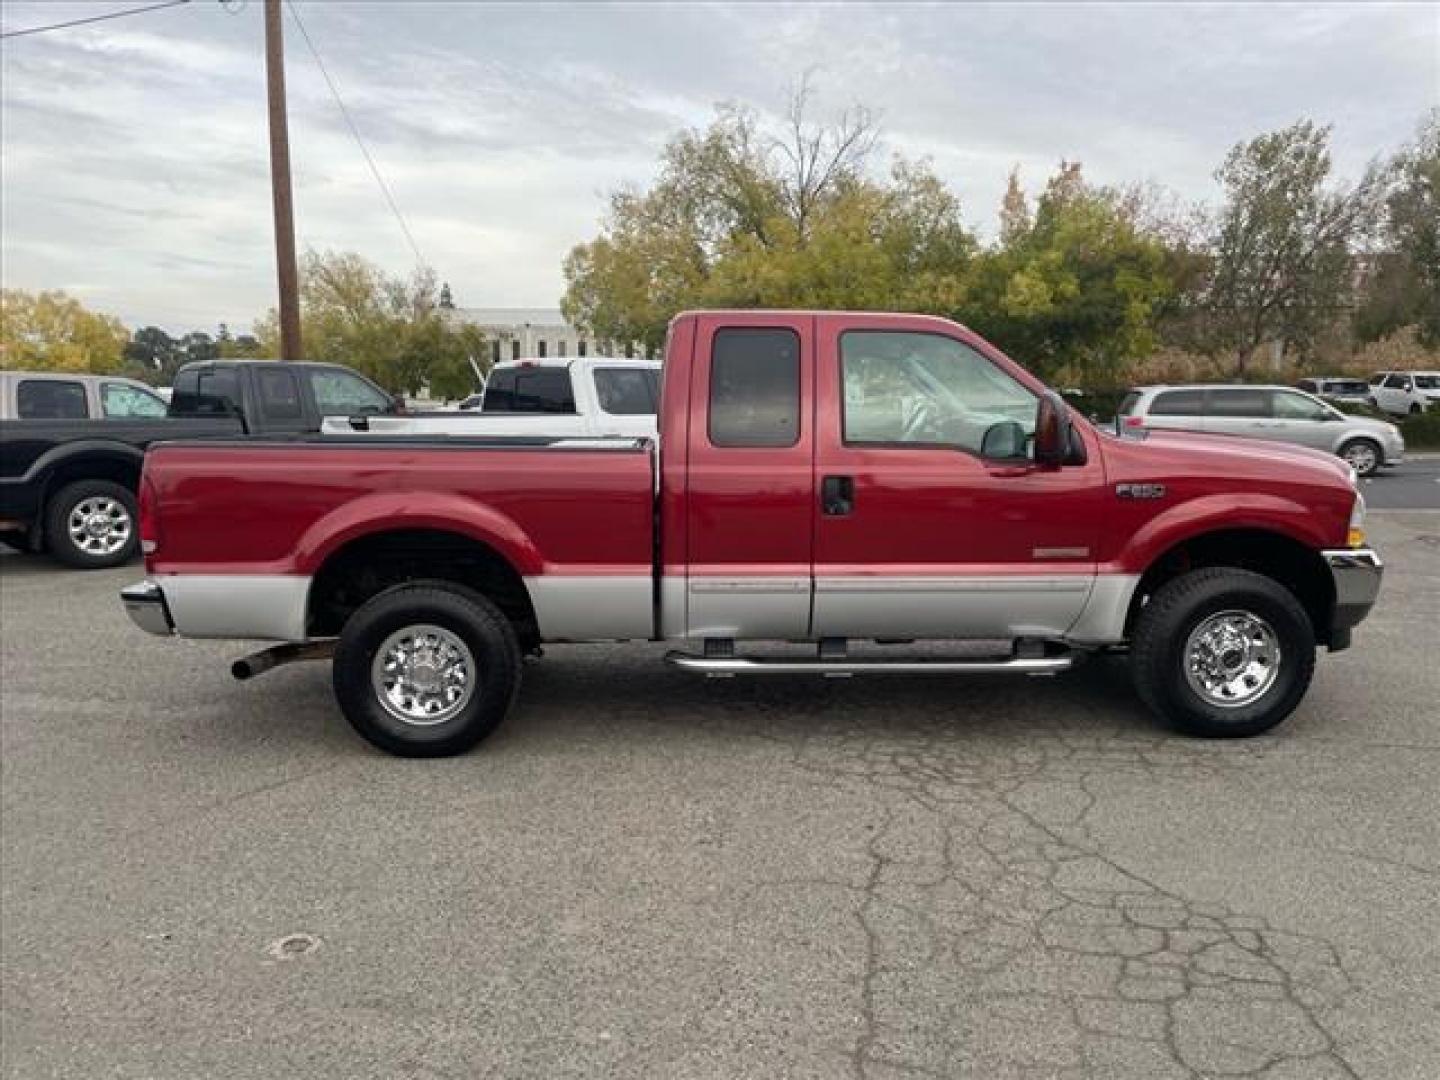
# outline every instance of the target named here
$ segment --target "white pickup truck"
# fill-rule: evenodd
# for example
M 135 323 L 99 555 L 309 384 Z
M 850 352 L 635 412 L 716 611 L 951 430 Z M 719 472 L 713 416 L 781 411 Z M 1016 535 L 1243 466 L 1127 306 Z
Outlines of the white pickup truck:
M 600 357 L 572 358 L 521 359 L 497 364 L 488 377 L 480 410 L 422 414 L 334 416 L 323 419 L 322 433 L 334 435 L 372 434 L 395 435 L 533 435 L 551 437 L 655 436 L 661 364 L 653 361 Z

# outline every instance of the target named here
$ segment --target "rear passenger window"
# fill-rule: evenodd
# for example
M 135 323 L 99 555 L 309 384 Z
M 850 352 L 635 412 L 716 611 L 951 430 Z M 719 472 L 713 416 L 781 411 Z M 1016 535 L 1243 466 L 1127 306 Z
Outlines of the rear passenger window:
M 209 371 L 203 371 L 199 373 L 195 412 L 205 415 L 227 415 L 241 412 L 241 401 L 236 371 L 230 368 L 222 368 Z
M 1263 389 L 1212 389 L 1210 414 L 1217 417 L 1264 418 L 1272 415 L 1268 392 Z
M 1204 390 L 1175 390 L 1159 393 L 1150 408 L 1149 414 L 1153 416 L 1201 416 L 1204 411 Z
M 595 386 L 601 409 L 610 415 L 640 415 L 656 413 L 658 400 L 658 373 L 651 368 L 599 368 L 594 371 Z
M 302 407 L 297 380 L 289 370 L 255 368 L 256 385 L 263 415 L 273 421 L 302 419 Z
M 85 389 L 82 383 L 69 381 L 45 379 L 41 380 L 26 380 L 19 383 L 17 390 L 17 414 L 20 419 L 84 419 L 89 417 Z
M 738 328 L 720 330 L 714 336 L 709 393 L 709 442 L 718 447 L 788 447 L 798 443 L 800 408 L 800 340 L 796 332 L 786 329 Z
M 493 374 L 486 387 L 482 412 L 520 413 L 572 414 L 576 412 L 569 368 L 536 366 L 506 369 Z

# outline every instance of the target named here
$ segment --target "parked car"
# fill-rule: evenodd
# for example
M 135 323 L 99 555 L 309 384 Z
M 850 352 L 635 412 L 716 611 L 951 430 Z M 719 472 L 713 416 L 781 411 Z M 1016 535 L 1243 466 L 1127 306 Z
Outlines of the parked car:
M 453 411 L 391 417 L 328 417 L 321 428 L 327 434 L 355 433 L 425 435 L 526 435 L 578 437 L 655 435 L 661 364 L 652 361 L 599 357 L 527 359 L 498 363 L 490 374 L 477 409 L 467 409 L 468 397 L 461 405 L 461 414 Z
M 332 656 L 335 693 L 350 724 L 375 745 L 404 756 L 435 756 L 467 750 L 501 723 L 519 690 L 522 656 L 549 642 L 673 639 L 672 664 L 704 674 L 1058 673 L 1093 651 L 1126 646 L 1141 699 L 1180 728 L 1204 736 L 1247 736 L 1273 727 L 1298 705 L 1312 677 L 1317 645 L 1342 650 L 1378 595 L 1382 562 L 1363 542 L 1364 504 L 1348 467 L 1327 454 L 1279 444 L 1265 456 L 1239 440 L 1157 431 L 1142 440 L 1103 433 L 1073 413 L 1055 393 L 971 331 L 946 320 L 918 315 L 757 311 L 682 313 L 669 326 L 658 440 L 336 437 L 287 442 L 166 442 L 147 456 L 141 492 L 148 578 L 120 594 L 131 619 L 150 633 L 281 642 L 233 665 L 242 679 L 291 660 Z M 1008 640 L 999 655 L 850 652 L 850 641 L 930 639 Z M 814 643 L 809 655 L 740 652 L 750 640 Z
M 144 384 L 118 377 L 52 373 L 0 372 L 0 532 L 9 543 L 34 550 L 46 548 L 60 561 L 81 568 L 113 567 L 134 557 L 139 550 L 136 497 L 144 449 L 156 440 L 175 438 L 232 438 L 255 435 L 292 437 L 317 432 L 324 412 L 390 411 L 396 406 L 389 394 L 354 372 L 338 365 L 227 360 L 186 365 L 177 372 L 169 404 Z
M 1308 393 L 1282 386 L 1218 385 L 1160 386 L 1134 387 L 1122 402 L 1116 421 L 1120 433 L 1165 429 L 1240 436 L 1313 447 L 1340 456 L 1362 476 L 1371 476 L 1380 468 L 1402 462 L 1405 443 L 1398 427 L 1382 420 L 1346 414 Z
M 1299 380 L 1295 385 L 1298 389 L 1333 402 L 1362 405 L 1371 403 L 1370 385 L 1364 379 L 1337 377 L 1313 377 Z
M 1372 404 L 1377 408 L 1392 415 L 1401 416 L 1418 414 L 1440 402 L 1440 372 L 1428 371 L 1391 371 L 1372 374 L 1369 387 Z

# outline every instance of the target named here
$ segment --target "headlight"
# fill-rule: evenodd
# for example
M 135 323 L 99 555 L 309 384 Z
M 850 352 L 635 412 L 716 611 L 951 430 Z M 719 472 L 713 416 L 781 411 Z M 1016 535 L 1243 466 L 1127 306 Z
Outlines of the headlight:
M 1348 525 L 1347 534 L 1347 546 L 1353 548 L 1363 547 L 1365 540 L 1364 524 L 1366 513 L 1366 506 L 1362 495 L 1357 491 L 1355 495 L 1355 499 Z

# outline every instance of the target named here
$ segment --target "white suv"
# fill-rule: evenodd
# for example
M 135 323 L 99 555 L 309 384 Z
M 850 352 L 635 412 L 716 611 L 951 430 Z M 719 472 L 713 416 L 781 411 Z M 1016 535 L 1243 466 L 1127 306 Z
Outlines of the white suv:
M 1370 380 L 1370 395 L 1372 403 L 1381 410 L 1392 415 L 1402 416 L 1420 413 L 1440 402 L 1440 372 L 1430 371 L 1392 371 L 1375 373 Z

